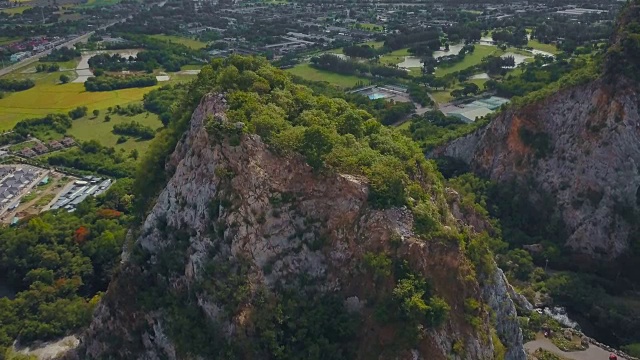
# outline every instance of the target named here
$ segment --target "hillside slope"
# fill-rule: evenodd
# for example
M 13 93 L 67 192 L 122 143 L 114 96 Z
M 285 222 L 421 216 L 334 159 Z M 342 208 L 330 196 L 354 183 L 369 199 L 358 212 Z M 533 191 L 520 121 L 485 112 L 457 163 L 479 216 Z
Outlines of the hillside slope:
M 275 134 L 262 132 L 263 137 L 245 132 L 258 122 L 250 113 L 246 123 L 230 121 L 237 115 L 233 99 L 227 104 L 222 95 L 205 95 L 167 163 L 168 181 L 139 230 L 133 232 L 120 270 L 95 313 L 94 319 L 76 351 L 65 356 L 69 359 L 231 359 L 302 359 L 526 359 L 510 288 L 478 234 L 450 213 L 449 204 L 456 201 L 455 196 L 445 196 L 441 180 L 422 165 L 406 164 L 415 173 L 407 205 L 383 206 L 375 205 L 372 189 L 381 189 L 374 175 L 347 175 L 337 166 L 315 170 L 308 164 L 314 161 L 295 152 L 282 152 L 264 142 Z M 247 65 L 241 57 L 227 60 L 234 68 L 253 67 L 252 73 L 271 79 L 282 73 L 266 65 Z M 206 70 L 200 76 L 200 85 L 213 81 L 232 98 L 236 95 Z M 349 139 L 365 139 L 358 129 L 344 135 Z M 284 81 L 283 90 L 300 93 L 301 89 Z M 306 98 L 308 109 L 312 101 L 326 105 L 326 99 Z M 338 153 L 331 153 L 323 161 L 337 163 Z M 388 155 L 398 151 L 387 148 L 393 144 L 384 142 Z M 224 75 L 230 67 L 217 69 Z M 366 161 L 376 159 L 371 152 Z
M 541 99 L 533 99 L 526 105 L 504 111 L 487 126 L 436 151 L 436 155 L 442 155 L 462 159 L 476 172 L 501 183 L 518 182 L 524 196 L 528 196 L 533 204 L 541 203 L 544 196 L 551 196 L 554 204 L 552 209 L 540 207 L 536 211 L 555 212 L 563 222 L 566 235 L 566 246 L 576 253 L 585 254 L 592 258 L 612 260 L 640 249 L 637 221 L 640 210 L 640 96 L 638 84 L 640 57 L 640 7 L 636 1 L 621 15 L 617 31 L 613 37 L 600 76 L 588 82 L 564 88 Z

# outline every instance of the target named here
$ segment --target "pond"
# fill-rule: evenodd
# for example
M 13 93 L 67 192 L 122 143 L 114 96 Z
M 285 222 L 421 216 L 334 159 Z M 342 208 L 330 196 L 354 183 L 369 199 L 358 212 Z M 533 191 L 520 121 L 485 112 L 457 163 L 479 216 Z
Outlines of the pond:
M 511 52 L 507 52 L 500 57 L 505 58 L 509 56 L 513 56 L 515 61 L 515 67 L 516 67 L 522 63 L 524 63 L 526 59 L 531 58 L 533 57 L 531 56 L 529 56 L 518 54 Z
M 423 63 L 419 57 L 411 56 L 406 56 L 403 62 L 399 63 L 397 66 L 400 68 L 405 68 L 403 69 L 412 68 L 419 68 L 423 66 Z
M 437 59 L 441 57 L 459 54 L 462 49 L 464 46 L 464 44 L 457 44 L 453 45 L 450 45 L 449 51 L 442 51 L 444 50 L 435 51 L 432 55 L 434 59 Z

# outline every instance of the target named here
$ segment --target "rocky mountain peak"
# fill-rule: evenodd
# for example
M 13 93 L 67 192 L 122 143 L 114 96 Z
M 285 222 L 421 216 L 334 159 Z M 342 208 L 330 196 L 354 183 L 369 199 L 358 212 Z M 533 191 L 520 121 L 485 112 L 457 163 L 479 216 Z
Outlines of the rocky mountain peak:
M 369 201 L 369 184 L 366 177 L 312 169 L 301 155 L 274 152 L 259 136 L 242 131 L 246 124 L 229 121 L 226 100 L 219 94 L 205 95 L 191 119 L 188 131 L 183 135 L 166 165 L 170 178 L 141 227 L 131 233 L 121 269 L 100 304 L 78 350 L 66 357 L 78 359 L 116 358 L 143 359 L 266 358 L 300 356 L 315 358 L 487 359 L 496 357 L 520 360 L 526 359 L 508 283 L 491 260 L 488 272 L 474 266 L 458 243 L 443 233 L 428 241 L 415 233 L 416 219 L 408 207 L 376 208 Z M 471 229 L 447 209 L 442 209 L 446 229 Z

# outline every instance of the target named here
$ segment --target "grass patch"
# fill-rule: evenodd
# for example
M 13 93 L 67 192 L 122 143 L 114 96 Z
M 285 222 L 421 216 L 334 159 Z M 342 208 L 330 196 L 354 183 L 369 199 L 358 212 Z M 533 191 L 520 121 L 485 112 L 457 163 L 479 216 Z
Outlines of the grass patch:
M 51 113 L 65 113 L 79 106 L 87 106 L 90 111 L 98 108 L 103 114 L 105 109 L 118 105 L 122 105 L 141 100 L 144 94 L 161 86 L 160 85 L 151 87 L 124 89 L 107 92 L 86 92 L 82 83 L 59 84 L 60 71 L 56 73 L 46 74 L 36 80 L 36 86 L 28 90 L 9 94 L 0 100 L 0 131 L 12 129 L 17 122 L 24 119 L 42 116 Z M 180 77 L 175 81 L 187 80 Z
M 0 36 L 0 46 L 10 45 L 11 44 L 17 42 L 21 40 L 21 38 L 17 37 L 6 37 Z
M 120 136 L 112 133 L 113 125 L 135 121 L 155 129 L 161 128 L 162 124 L 157 115 L 150 113 L 144 113 L 131 117 L 114 114 L 110 114 L 111 121 L 107 122 L 103 121 L 107 114 L 104 110 L 95 120 L 92 115 L 73 121 L 73 126 L 66 132 L 81 141 L 95 140 L 106 146 L 129 151 L 137 148 L 141 155 L 148 147 L 150 141 L 138 141 L 134 138 L 130 138 L 125 142 L 117 145 L 117 141 Z
M 181 68 L 181 70 L 185 71 L 186 70 L 200 70 L 202 69 L 202 65 L 183 65 Z
M 183 45 L 188 47 L 192 49 L 198 50 L 206 47 L 206 43 L 201 41 L 185 37 L 176 36 L 170 35 L 158 34 L 156 35 L 150 35 L 150 37 L 155 39 L 164 41 L 170 43 L 174 43 Z
M 475 49 L 472 54 L 468 54 L 463 61 L 457 63 L 452 66 L 448 67 L 440 67 L 436 69 L 435 74 L 436 76 L 441 77 L 451 73 L 463 70 L 481 63 L 483 58 L 492 55 L 502 55 L 503 52 L 494 46 L 486 45 L 475 45 Z
M 406 121 L 396 127 L 397 129 L 402 130 L 409 130 L 409 129 L 411 125 L 411 121 L 409 120 L 410 121 Z
M 359 45 L 365 45 L 375 48 L 373 49 L 378 49 L 383 47 L 384 45 L 384 41 L 369 41 L 361 44 Z
M 369 83 L 369 79 L 351 75 L 344 75 L 316 69 L 307 64 L 299 64 L 294 67 L 286 70 L 290 74 L 298 76 L 307 80 L 316 81 L 323 81 L 342 88 L 350 88 L 355 86 L 358 82 Z
M 121 1 L 119 0 L 88 0 L 86 3 L 82 4 L 74 5 L 74 7 L 84 8 L 99 7 L 104 7 L 113 5 L 117 4 Z
M 447 103 L 453 100 L 453 98 L 450 93 L 453 89 L 449 89 L 451 90 L 441 91 L 436 91 L 431 93 L 432 96 L 435 101 L 439 104 Z
M 26 10 L 32 8 L 31 6 L 18 6 L 20 7 L 16 7 L 4 9 L 0 10 L 0 12 L 1 12 L 12 15 L 15 14 L 21 14 Z
M 561 51 L 553 44 L 547 44 L 539 42 L 538 40 L 532 39 L 533 40 L 529 40 L 527 46 L 537 50 L 544 51 L 555 55 L 561 53 Z
M 363 30 L 367 31 L 378 32 L 382 32 L 383 30 L 383 26 L 375 24 L 369 23 L 360 23 L 353 26 L 354 28 Z
M 412 55 L 408 52 L 408 48 L 403 48 L 405 49 L 400 49 L 384 55 L 380 57 L 380 63 L 387 65 L 395 65 L 400 63 L 404 61 L 406 56 L 410 56 Z
M 38 208 L 41 208 L 47 205 L 54 199 L 56 195 L 51 193 L 44 195 L 34 203 L 34 206 Z

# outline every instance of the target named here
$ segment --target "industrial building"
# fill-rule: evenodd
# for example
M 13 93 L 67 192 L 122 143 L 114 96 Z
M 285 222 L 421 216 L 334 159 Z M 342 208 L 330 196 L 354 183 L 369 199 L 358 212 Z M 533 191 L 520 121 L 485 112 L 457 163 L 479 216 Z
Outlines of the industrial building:
M 65 209 L 70 212 L 75 211 L 76 207 L 89 196 L 97 196 L 105 192 L 112 184 L 112 180 L 91 176 L 87 176 L 80 180 L 75 181 L 71 187 L 69 187 L 63 192 L 59 196 L 50 209 L 52 210 L 61 209 Z

